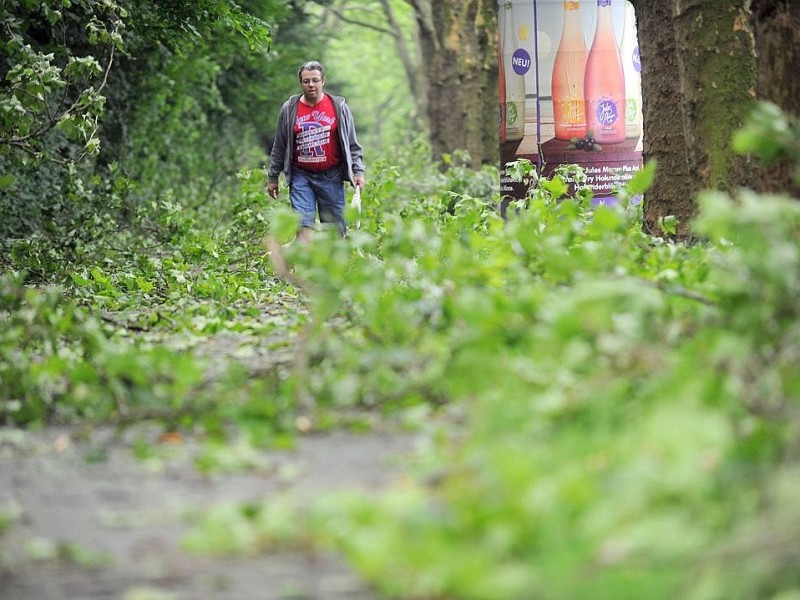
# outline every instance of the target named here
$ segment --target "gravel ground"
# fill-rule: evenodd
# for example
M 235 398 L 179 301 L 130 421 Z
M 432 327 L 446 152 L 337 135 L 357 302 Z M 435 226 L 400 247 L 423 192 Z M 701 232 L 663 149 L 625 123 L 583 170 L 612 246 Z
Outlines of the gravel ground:
M 342 489 L 373 491 L 391 483 L 401 473 L 404 456 L 414 447 L 413 434 L 384 431 L 365 433 L 335 432 L 300 437 L 294 450 L 259 452 L 249 456 L 249 469 L 208 475 L 200 474 L 193 461 L 197 448 L 183 438 L 158 447 L 171 456 L 142 461 L 135 458 L 131 436 L 120 437 L 111 430 L 94 430 L 88 436 L 76 430 L 49 428 L 34 433 L 0 428 L 0 524 L 4 516 L 12 521 L 0 536 L 0 597 L 4 600 L 277 600 L 300 599 L 339 600 L 377 600 L 377 596 L 335 555 L 319 553 L 276 553 L 250 557 L 217 558 L 187 554 L 179 546 L 189 528 L 184 517 L 189 510 L 208 508 L 230 502 L 261 501 L 289 491 L 301 501 L 323 491 Z

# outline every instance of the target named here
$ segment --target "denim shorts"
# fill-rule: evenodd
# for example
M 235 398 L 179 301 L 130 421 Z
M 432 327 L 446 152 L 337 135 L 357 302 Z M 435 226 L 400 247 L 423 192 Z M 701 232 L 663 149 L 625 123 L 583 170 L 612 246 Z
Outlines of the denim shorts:
M 293 167 L 290 180 L 290 200 L 292 208 L 299 214 L 302 227 L 315 227 L 317 214 L 321 223 L 334 223 L 342 236 L 346 233 L 346 225 L 344 216 L 346 203 L 342 168 L 337 167 L 321 172 L 313 172 Z

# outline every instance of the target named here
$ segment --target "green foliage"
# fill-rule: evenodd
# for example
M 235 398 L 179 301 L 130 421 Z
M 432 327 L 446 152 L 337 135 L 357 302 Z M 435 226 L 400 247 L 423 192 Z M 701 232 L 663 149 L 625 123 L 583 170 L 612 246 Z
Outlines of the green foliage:
M 29 540 L 24 547 L 28 558 L 37 562 L 56 561 L 78 565 L 87 568 L 96 568 L 112 566 L 115 559 L 110 555 L 70 542 L 59 542 L 46 538 L 37 537 Z
M 245 305 L 223 308 L 215 302 L 205 303 L 203 282 L 195 282 L 198 300 L 188 304 L 174 297 L 174 310 L 181 318 L 170 318 L 168 309 L 130 315 L 130 321 L 124 329 L 120 323 L 94 318 L 54 289 L 36 290 L 23 288 L 18 278 L 8 274 L 3 277 L 0 312 L 6 324 L 0 342 L 0 419 L 19 424 L 73 423 L 78 422 L 128 424 L 144 420 L 156 420 L 168 428 L 193 428 L 214 438 L 226 438 L 231 429 L 255 444 L 272 443 L 291 427 L 292 408 L 288 400 L 280 397 L 274 374 L 254 379 L 246 370 L 222 364 L 212 369 L 212 356 L 200 357 L 189 350 L 204 337 L 229 331 L 256 337 L 271 333 L 279 323 L 287 334 L 292 322 L 281 318 L 265 323 Z M 76 282 L 82 294 L 91 289 L 93 307 L 118 308 L 127 295 L 142 298 L 154 290 L 140 277 L 130 281 L 120 275 L 111 277 L 96 269 L 86 278 L 76 275 Z M 239 281 L 236 288 L 220 284 L 220 301 L 249 295 Z M 152 333 L 131 340 L 130 332 L 141 328 Z M 172 330 L 183 331 L 183 335 L 163 339 Z M 190 281 L 181 283 L 191 289 Z
M 411 197 L 404 217 L 364 214 L 362 228 L 347 240 L 320 237 L 310 246 L 285 250 L 310 301 L 315 326 L 307 362 L 297 371 L 294 385 L 323 406 L 392 408 L 420 404 L 441 408 L 435 444 L 417 467 L 420 477 L 404 480 L 378 497 L 352 494 L 311 503 L 268 520 L 271 503 L 236 512 L 220 510 L 199 523 L 190 545 L 212 551 L 259 551 L 292 542 L 333 544 L 387 597 L 490 599 L 546 598 L 729 599 L 792 597 L 798 590 L 798 483 L 800 318 L 796 300 L 800 283 L 800 210 L 794 200 L 743 193 L 735 199 L 712 191 L 702 196 L 695 229 L 704 243 L 680 244 L 643 232 L 639 205 L 628 201 L 646 190 L 652 165 L 622 193 L 616 206 L 593 206 L 588 197 L 564 195 L 568 185 L 560 174 L 547 181 L 531 176 L 531 193 L 503 223 L 492 209 L 495 199 L 460 196 L 451 206 Z M 237 524 L 237 535 L 219 537 L 228 522 Z
M 332 29 L 336 32 L 324 46 L 322 57 L 328 73 L 328 89 L 333 93 L 345 95 L 354 114 L 358 130 L 359 140 L 365 147 L 365 156 L 370 157 L 370 176 L 375 156 L 394 159 L 395 152 L 428 130 L 425 123 L 423 92 L 413 90 L 408 78 L 417 76 L 421 69 L 417 64 L 414 11 L 410 3 L 400 0 L 369 1 L 343 2 L 334 10 L 323 8 L 323 29 Z M 412 73 L 407 73 L 396 48 L 402 38 L 407 48 L 407 60 L 412 61 Z M 386 10 L 391 10 L 393 21 L 387 21 Z
M 2 280 L 2 302 L 0 310 L 7 325 L 2 335 L 2 400 L 0 412 L 4 418 L 19 423 L 46 420 L 72 420 L 78 417 L 96 421 L 107 419 L 112 411 L 122 415 L 133 406 L 160 407 L 174 405 L 193 387 L 200 384 L 202 374 L 189 356 L 176 357 L 164 348 L 145 349 L 133 347 L 108 335 L 100 322 L 68 302 L 55 290 L 26 290 L 16 277 L 6 274 Z
M 242 124 L 247 104 L 229 73 L 262 73 L 237 54 L 261 36 L 241 38 L 239 31 L 253 24 L 228 3 L 142 6 L 126 30 L 130 64 L 107 83 L 108 153 L 80 164 L 65 131 L 55 129 L 29 141 L 70 159 L 65 171 L 42 159 L 30 183 L 23 159 L 2 177 L 5 268 L 0 284 L 0 416 L 6 423 L 105 422 L 124 424 L 148 419 L 213 439 L 196 460 L 201 471 L 259 467 L 251 444 L 286 444 L 298 421 L 317 428 L 353 411 L 417 410 L 441 423 L 419 476 L 378 497 L 325 498 L 298 514 L 291 502 L 220 509 L 201 523 L 186 545 L 201 551 L 259 551 L 274 545 L 332 544 L 389 597 L 466 598 L 775 598 L 798 591 L 798 405 L 800 213 L 795 202 L 778 197 L 703 195 L 695 230 L 704 241 L 690 246 L 645 233 L 637 200 L 652 180 L 654 163 L 619 191 L 617 204 L 594 206 L 579 169 L 567 165 L 547 180 L 522 161 L 511 168 L 529 184 L 529 195 L 500 218 L 496 168 L 473 172 L 460 152 L 432 165 L 424 142 L 396 149 L 393 161 L 374 161 L 363 201 L 362 226 L 344 239 L 320 233 L 310 245 L 291 244 L 281 250 L 290 267 L 291 284 L 275 279 L 260 243 L 266 233 L 288 242 L 297 220 L 287 206 L 267 200 L 254 129 Z M 40 78 L 54 92 L 69 74 L 92 77 L 93 61 L 59 63 L 40 47 L 2 90 L 29 88 Z M 17 130 L 34 127 L 35 101 L 29 107 Z M 764 133 L 736 142 L 749 151 L 763 142 Z M 47 201 L 27 205 L 39 185 Z M 31 284 L 58 280 L 60 288 Z M 761 121 L 781 130 L 779 118 Z M 151 54 L 140 49 L 157 39 Z M 37 4 L 46 20 L 48 3 Z
M 11 2 L 0 5 L 0 22 L 4 35 L 0 48 L 0 133 L 0 169 L 4 175 L 0 188 L 0 247 L 5 265 L 20 257 L 17 268 L 30 268 L 38 275 L 49 270 L 65 251 L 74 249 L 77 225 L 86 219 L 95 185 L 87 182 L 78 166 L 81 160 L 96 154 L 100 149 L 99 127 L 104 112 L 106 87 L 109 71 L 123 44 L 125 9 L 113 2 Z
M 778 106 L 770 102 L 760 101 L 748 117 L 744 127 L 735 133 L 733 140 L 733 148 L 739 153 L 753 153 L 767 163 L 783 158 L 800 165 L 800 123 L 797 117 L 789 114 L 783 113 Z M 800 166 L 798 166 L 795 175 L 795 182 L 800 186 Z
M 42 144 L 45 134 L 55 127 L 66 134 L 67 139 L 75 143 L 80 154 L 95 154 L 100 146 L 97 131 L 105 99 L 102 93 L 116 52 L 122 48 L 123 19 L 128 15 L 124 8 L 112 1 L 79 3 L 33 2 L 10 1 L 0 6 L 0 22 L 7 37 L 2 47 L 5 60 L 1 71 L 5 79 L 0 100 L 0 153 L 23 152 L 20 160 L 44 158 L 47 150 Z M 97 55 L 80 56 L 72 51 L 80 48 L 85 51 L 87 47 Z M 62 42 L 68 33 L 71 47 Z
M 294 292 L 268 274 L 261 240 L 267 227 L 265 171 L 244 169 L 240 174 L 240 190 L 229 207 L 207 206 L 201 211 L 184 211 L 175 201 L 154 201 L 141 208 L 142 229 L 116 235 L 117 249 L 104 255 L 86 253 L 82 266 L 72 269 L 62 288 L 26 286 L 27 275 L 8 271 L 1 277 L 0 318 L 5 324 L 0 340 L 0 421 L 24 425 L 79 422 L 129 424 L 152 419 L 168 429 L 190 429 L 218 442 L 233 434 L 245 444 L 266 445 L 287 444 L 287 433 L 295 429 L 293 397 L 282 390 L 282 371 L 291 358 L 292 335 L 304 325 L 306 311 Z M 227 468 L 232 459 L 225 451 L 207 448 L 197 465 L 204 470 Z
M 779 544 L 760 546 L 753 524 L 776 518 L 796 535 L 792 519 L 778 506 L 787 506 L 786 487 L 797 467 L 773 465 L 797 443 L 797 392 L 790 368 L 800 348 L 794 308 L 783 318 L 786 283 L 775 278 L 730 276 L 731 265 L 773 262 L 763 254 L 764 239 L 798 248 L 796 206 L 783 200 L 771 217 L 712 204 L 711 221 L 725 224 L 725 238 L 714 236 L 710 262 L 682 274 L 693 290 L 714 291 L 719 304 L 712 306 L 690 300 L 671 286 L 659 290 L 654 279 L 635 280 L 616 272 L 621 261 L 587 263 L 586 253 L 571 254 L 578 222 L 565 211 L 557 212 L 568 236 L 548 221 L 535 254 L 555 248 L 542 262 L 542 273 L 559 286 L 518 285 L 502 294 L 510 299 L 501 305 L 489 284 L 462 301 L 458 336 L 448 338 L 446 364 L 437 370 L 451 402 L 467 403 L 468 427 L 441 450 L 438 484 L 399 488 L 381 501 L 350 499 L 345 523 L 339 510 L 321 523 L 359 568 L 393 597 L 520 598 L 578 598 L 760 597 L 768 590 L 791 589 L 798 558 Z M 595 254 L 605 256 L 621 241 L 629 249 L 638 245 L 608 226 Z M 743 257 L 733 257 L 725 248 L 735 232 L 751 231 L 755 216 L 770 229 L 747 234 L 754 246 L 735 236 Z M 781 250 L 777 272 L 799 272 Z M 554 256 L 563 255 L 570 266 L 549 274 Z M 752 564 L 748 559 L 758 548 L 764 564 Z M 741 569 L 742 577 L 729 577 L 731 562 Z M 593 245 L 586 237 L 575 245 Z M 758 510 L 761 502 L 776 509 Z
M 273 125 L 254 117 L 254 102 L 265 104 L 265 87 L 273 77 L 263 76 L 271 67 L 271 28 L 288 19 L 298 19 L 280 1 L 252 0 L 246 10 L 232 2 L 166 3 L 92 2 L 6 2 L 0 9 L 0 23 L 10 37 L 3 44 L 0 91 L 0 171 L 0 245 L 2 266 L 25 272 L 32 281 L 59 281 L 71 265 L 82 265 L 89 255 L 114 253 L 115 242 L 133 235 L 169 236 L 169 231 L 159 231 L 163 206 L 201 208 L 211 203 L 216 205 L 236 189 L 236 174 L 242 165 L 263 163 L 262 139 Z

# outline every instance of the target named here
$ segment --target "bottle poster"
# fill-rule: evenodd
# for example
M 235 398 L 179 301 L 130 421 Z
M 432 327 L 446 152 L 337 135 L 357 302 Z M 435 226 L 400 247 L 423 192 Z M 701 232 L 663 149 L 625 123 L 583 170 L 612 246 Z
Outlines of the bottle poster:
M 499 46 L 498 51 L 500 152 L 502 165 L 518 159 L 530 159 L 542 176 L 549 177 L 560 164 L 579 164 L 585 172 L 596 201 L 611 201 L 615 187 L 623 185 L 642 167 L 641 67 L 633 6 L 628 0 L 498 0 Z M 509 179 L 502 168 L 501 173 L 501 193 L 508 198 L 520 198 L 525 192 L 524 186 Z

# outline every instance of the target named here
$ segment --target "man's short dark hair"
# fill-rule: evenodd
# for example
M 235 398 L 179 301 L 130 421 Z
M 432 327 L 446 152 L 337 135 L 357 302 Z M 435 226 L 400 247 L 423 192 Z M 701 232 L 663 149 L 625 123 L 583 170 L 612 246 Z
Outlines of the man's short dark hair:
M 302 71 L 313 71 L 315 70 L 320 71 L 322 79 L 326 78 L 325 77 L 325 70 L 323 66 L 320 62 L 316 61 L 307 61 L 301 65 L 298 71 L 298 78 L 302 80 Z

